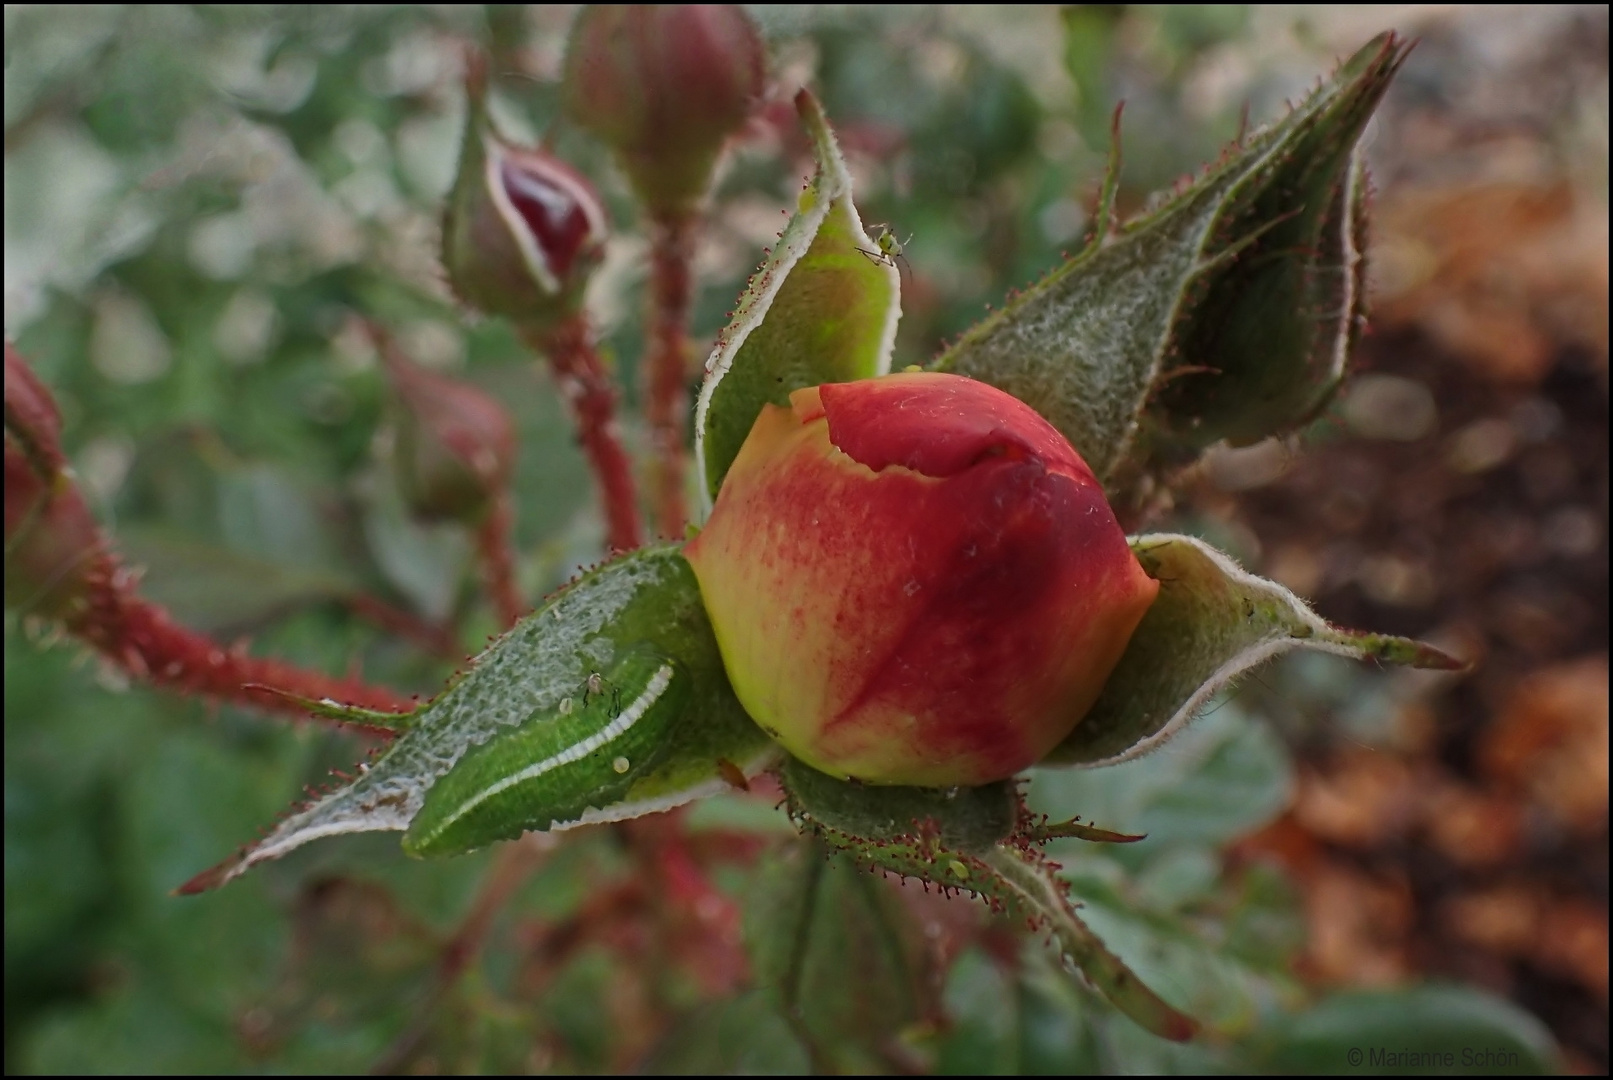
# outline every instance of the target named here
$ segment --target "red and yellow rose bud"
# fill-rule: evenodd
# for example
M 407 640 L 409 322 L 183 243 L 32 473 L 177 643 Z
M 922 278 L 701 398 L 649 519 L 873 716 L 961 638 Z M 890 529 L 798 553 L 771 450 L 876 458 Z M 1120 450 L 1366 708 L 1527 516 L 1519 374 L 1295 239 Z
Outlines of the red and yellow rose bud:
M 733 687 L 751 716 L 801 760 L 829 774 L 874 783 L 932 786 L 973 785 L 1004 779 L 1033 764 L 1064 739 L 1092 706 L 1160 586 L 1139 566 L 1091 470 L 1056 429 L 1020 401 L 983 383 L 939 373 L 907 373 L 795 391 L 788 408 L 766 405 L 725 478 L 708 524 L 687 548 Z
M 485 59 L 472 57 L 467 77 L 469 112 L 455 183 L 444 212 L 442 260 L 452 289 L 464 303 L 483 312 L 541 328 L 580 313 L 588 280 L 602 259 L 608 224 L 605 209 L 592 184 L 568 164 L 544 150 L 517 147 L 497 134 L 487 110 Z
M 498 401 L 474 386 L 423 369 L 389 350 L 383 350 L 386 373 L 400 404 L 394 457 L 399 484 L 412 512 L 428 520 L 455 520 L 474 525 L 483 519 L 497 497 L 508 488 L 516 457 L 516 440 L 511 419 Z
M 589 5 L 576 17 L 567 48 L 563 88 L 567 114 L 613 148 L 637 195 L 656 219 L 681 218 L 694 210 L 709 186 L 713 167 L 726 139 L 740 129 L 764 86 L 766 50 L 757 27 L 739 6 L 729 5 Z

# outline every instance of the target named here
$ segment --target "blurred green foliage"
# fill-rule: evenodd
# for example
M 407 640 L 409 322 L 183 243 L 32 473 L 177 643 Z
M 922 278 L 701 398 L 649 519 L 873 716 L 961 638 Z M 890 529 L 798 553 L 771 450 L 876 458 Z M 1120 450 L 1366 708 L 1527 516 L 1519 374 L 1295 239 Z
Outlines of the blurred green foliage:
M 1258 720 L 1227 705 L 1157 755 L 1104 771 L 1043 773 L 1032 787 L 1039 810 L 1150 834 L 1148 843 L 1111 849 L 1065 842 L 1056 851 L 1095 930 L 1167 999 L 1207 1022 L 1208 1038 L 1176 1047 L 1142 1033 L 1052 966 L 1038 945 L 956 918 L 962 951 L 945 970 L 913 939 L 894 886 L 780 845 L 789 828 L 767 804 L 735 795 L 701 805 L 690 820 L 694 836 L 747 836 L 772 854 L 723 869 L 718 879 L 746 908 L 755 982 L 733 995 L 652 977 L 651 1006 L 629 1006 L 645 961 L 629 941 L 538 955 L 534 928 L 569 926 L 635 868 L 612 832 L 572 836 L 494 920 L 484 958 L 445 992 L 435 982 L 442 953 L 491 862 L 488 853 L 439 862 L 408 861 L 389 836 L 332 839 L 198 899 L 169 891 L 252 836 L 299 791 L 363 755 L 353 738 L 127 686 L 67 645 L 8 615 L 5 640 L 6 1070 L 14 1072 L 362 1071 L 379 1063 L 445 1071 L 603 1070 L 626 1067 L 630 1033 L 645 1033 L 652 1070 L 932 1069 L 962 1073 L 1245 1070 L 1344 1071 L 1350 1047 L 1505 1049 L 1502 1072 L 1550 1069 L 1553 1051 L 1539 1023 L 1506 1005 L 1455 988 L 1314 998 L 1288 972 L 1304 931 L 1292 891 L 1274 869 L 1226 866 L 1220 847 L 1282 811 L 1291 781 L 1287 751 Z M 450 180 L 463 98 L 455 82 L 460 43 L 489 46 L 505 121 L 553 144 L 601 182 L 623 236 L 597 286 L 596 307 L 630 395 L 641 330 L 635 213 L 600 148 L 555 121 L 565 9 L 504 7 L 39 7 L 6 9 L 6 330 L 57 395 L 77 472 L 152 596 L 201 629 L 301 663 L 432 694 L 452 667 L 356 618 L 345 598 L 372 594 L 433 619 L 456 618 L 467 652 L 496 628 L 476 593 L 466 537 L 409 521 L 383 466 L 389 431 L 382 377 L 351 316 L 384 322 L 416 358 L 493 391 L 519 423 L 519 574 L 529 597 L 551 590 L 598 551 L 601 533 L 581 459 L 553 391 L 502 325 L 466 322 L 445 297 L 434 262 L 435 209 Z M 857 172 L 863 217 L 914 235 L 897 365 L 919 361 L 1080 242 L 1116 98 L 1127 97 L 1125 207 L 1206 158 L 1237 129 L 1237 100 L 1208 106 L 1194 95 L 1200 59 L 1246 33 L 1242 6 L 1074 9 L 758 8 L 783 79 L 813 77 Z M 730 162 L 702 254 L 695 336 L 708 341 L 781 218 L 803 171 L 789 127 L 761 124 Z M 780 890 L 810 889 L 815 907 L 777 963 Z M 1254 69 L 1241 86 L 1263 107 L 1295 86 Z

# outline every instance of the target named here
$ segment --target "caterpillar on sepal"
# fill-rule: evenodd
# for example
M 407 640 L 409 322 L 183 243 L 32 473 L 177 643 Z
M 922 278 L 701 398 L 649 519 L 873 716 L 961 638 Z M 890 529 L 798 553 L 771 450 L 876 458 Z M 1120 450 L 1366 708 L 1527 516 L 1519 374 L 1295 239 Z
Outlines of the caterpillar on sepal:
M 605 674 L 593 673 L 574 698 L 563 699 L 556 707 L 540 710 L 512 730 L 466 752 L 431 788 L 401 842 L 406 853 L 417 856 L 460 854 L 532 831 L 545 831 L 555 824 L 575 821 L 589 808 L 603 809 L 622 799 L 636 781 L 657 765 L 670 745 L 671 730 L 689 700 L 690 675 L 679 663 L 641 646 L 630 651 Z

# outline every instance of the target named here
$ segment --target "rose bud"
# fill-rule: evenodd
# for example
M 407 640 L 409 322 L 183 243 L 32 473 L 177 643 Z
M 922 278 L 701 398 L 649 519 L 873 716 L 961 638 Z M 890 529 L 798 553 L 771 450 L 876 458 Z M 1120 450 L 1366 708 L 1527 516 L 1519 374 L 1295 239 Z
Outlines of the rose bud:
M 1159 588 L 1135 559 L 1095 477 L 1068 442 L 1026 404 L 983 383 L 941 373 L 908 373 L 797 390 L 787 407 L 765 406 L 725 478 L 707 526 L 687 548 L 735 692 L 752 717 L 801 760 L 831 775 L 874 783 L 926 786 L 975 785 L 1007 778 L 1038 761 L 1067 735 L 1092 705 Z
M 426 520 L 455 520 L 468 524 L 479 524 L 498 495 L 507 489 L 516 458 L 516 442 L 511 420 L 500 403 L 474 386 L 427 371 L 388 348 L 382 350 L 387 375 L 400 403 L 395 460 L 400 487 L 412 511 Z
M 59 442 L 60 414 L 49 392 L 8 343 L 5 358 L 5 435 L 4 439 L 5 529 L 5 592 L 7 606 L 51 617 L 66 617 L 82 605 L 90 572 L 104 546 L 95 518 L 71 479 Z
M 693 211 L 709 186 L 712 169 L 726 139 L 740 128 L 763 88 L 766 52 L 758 29 L 740 7 L 731 5 L 589 5 L 576 17 L 567 48 L 563 84 L 564 106 L 571 117 L 611 146 L 639 198 L 657 219 L 679 218 Z
M 444 213 L 442 258 L 452 289 L 464 303 L 481 311 L 531 325 L 551 324 L 580 311 L 587 281 L 602 258 L 607 229 L 605 209 L 592 185 L 569 165 L 545 151 L 517 147 L 497 135 L 487 110 L 485 60 L 472 56 L 467 76 L 469 112 L 456 179 Z

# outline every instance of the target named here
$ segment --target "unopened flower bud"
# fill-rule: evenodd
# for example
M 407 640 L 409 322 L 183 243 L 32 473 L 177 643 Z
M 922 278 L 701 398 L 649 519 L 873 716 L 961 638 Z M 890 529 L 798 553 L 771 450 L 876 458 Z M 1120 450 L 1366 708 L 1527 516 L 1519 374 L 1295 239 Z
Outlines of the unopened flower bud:
M 605 209 L 591 184 L 577 171 L 545 150 L 516 147 L 497 134 L 487 111 L 485 61 L 473 57 L 467 80 L 469 111 L 456 180 L 444 213 L 442 258 L 452 288 L 463 302 L 485 313 L 536 326 L 554 323 L 581 310 L 586 283 L 601 259 L 607 230 Z
M 655 218 L 681 217 L 694 209 L 709 186 L 712 169 L 726 139 L 740 128 L 763 87 L 766 54 L 759 31 L 740 7 L 732 5 L 589 5 L 578 15 L 568 44 L 563 87 L 565 107 L 570 116 L 612 147 L 639 197 Z
M 926 786 L 974 785 L 1005 779 L 1040 760 L 1074 728 L 1096 699 L 1160 587 L 1139 566 L 1092 472 L 1056 429 L 1019 400 L 982 383 L 952 375 L 922 372 L 797 390 L 786 407 L 765 406 L 726 476 L 707 526 L 686 549 L 736 694 L 751 716 L 799 759 L 825 772 L 866 782 Z
M 516 442 L 511 420 L 499 402 L 476 387 L 423 369 L 390 350 L 383 350 L 386 372 L 400 402 L 395 459 L 400 486 L 412 512 L 425 519 L 479 523 L 498 494 L 507 489 L 516 458 Z

